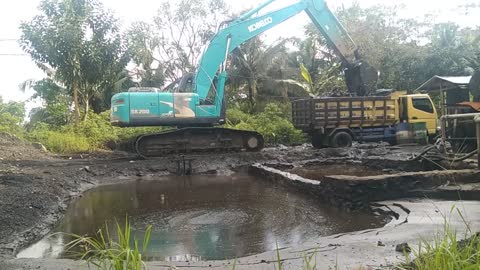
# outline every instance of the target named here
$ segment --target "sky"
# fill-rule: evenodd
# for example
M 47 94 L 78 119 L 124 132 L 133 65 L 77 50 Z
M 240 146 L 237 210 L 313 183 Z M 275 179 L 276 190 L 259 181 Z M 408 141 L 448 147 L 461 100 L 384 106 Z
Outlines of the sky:
M 3 1 L 0 11 L 0 73 L 2 85 L 0 89 L 0 96 L 7 101 L 27 101 L 31 95 L 31 91 L 23 93 L 18 89 L 19 84 L 28 79 L 42 79 L 44 75 L 21 49 L 18 45 L 17 40 L 20 36 L 19 26 L 22 21 L 27 21 L 37 14 L 37 10 L 40 0 L 17 0 L 13 1 Z M 470 0 L 349 0 L 325 0 L 332 10 L 343 5 L 347 7 L 356 1 L 363 7 L 368 7 L 379 4 L 388 5 L 406 5 L 400 16 L 423 19 L 426 15 L 432 15 L 436 22 L 442 22 L 453 21 L 463 26 L 480 25 L 480 0 L 477 7 L 473 12 L 466 15 L 463 9 L 458 7 L 467 2 L 474 2 Z M 115 0 L 99 0 L 120 19 L 124 27 L 135 21 L 149 21 L 157 13 L 159 0 L 137 0 L 133 1 Z M 265 40 L 275 40 L 281 37 L 289 37 L 303 32 L 303 26 L 310 21 L 306 15 L 302 14 L 270 30 L 265 36 Z M 226 0 L 234 12 L 253 8 L 266 0 Z M 296 0 L 278 0 L 268 9 L 273 10 L 298 1 Z M 170 0 L 173 4 L 177 1 Z

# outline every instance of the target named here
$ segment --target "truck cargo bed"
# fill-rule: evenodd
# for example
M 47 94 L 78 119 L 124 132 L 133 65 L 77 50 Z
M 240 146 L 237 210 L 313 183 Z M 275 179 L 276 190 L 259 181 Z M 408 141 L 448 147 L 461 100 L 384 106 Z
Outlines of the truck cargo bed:
M 389 96 L 377 96 L 373 97 L 342 97 L 314 98 L 297 100 L 292 102 L 292 117 L 294 126 L 305 131 L 310 131 L 318 129 L 333 128 L 337 128 L 341 127 L 348 128 L 377 127 L 393 125 L 399 121 L 399 117 L 397 100 Z

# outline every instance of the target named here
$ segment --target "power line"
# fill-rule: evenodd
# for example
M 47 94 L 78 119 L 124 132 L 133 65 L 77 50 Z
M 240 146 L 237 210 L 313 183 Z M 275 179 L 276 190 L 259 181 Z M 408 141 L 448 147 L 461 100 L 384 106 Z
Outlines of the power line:
M 28 56 L 28 54 L 14 53 L 0 53 L 0 56 Z

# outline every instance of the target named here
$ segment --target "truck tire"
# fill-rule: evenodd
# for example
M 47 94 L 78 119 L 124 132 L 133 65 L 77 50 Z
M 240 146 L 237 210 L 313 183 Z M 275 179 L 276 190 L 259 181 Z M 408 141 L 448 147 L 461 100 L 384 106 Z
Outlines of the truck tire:
M 321 135 L 315 134 L 316 135 L 312 135 L 312 146 L 317 149 L 319 149 L 324 148 L 324 144 L 323 146 L 322 141 L 323 139 Z
M 335 133 L 331 139 L 331 146 L 335 148 L 339 148 L 350 147 L 352 146 L 353 139 L 351 135 L 348 132 L 342 131 Z

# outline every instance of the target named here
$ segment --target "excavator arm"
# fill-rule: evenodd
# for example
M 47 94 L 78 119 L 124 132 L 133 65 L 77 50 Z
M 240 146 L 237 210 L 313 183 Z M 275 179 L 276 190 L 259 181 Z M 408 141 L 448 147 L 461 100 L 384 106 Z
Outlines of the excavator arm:
M 199 67 L 195 76 L 195 89 L 201 101 L 206 98 L 216 76 L 220 70 L 220 79 L 216 89 L 223 95 L 223 88 L 226 75 L 225 70 L 227 57 L 234 49 L 250 39 L 259 35 L 264 32 L 298 14 L 305 11 L 319 30 L 334 48 L 338 56 L 341 58 L 345 72 L 347 86 L 350 92 L 359 95 L 364 95 L 370 92 L 375 86 L 378 75 L 377 71 L 364 62 L 359 59 L 357 47 L 344 28 L 338 20 L 327 6 L 324 0 L 300 0 L 296 3 L 275 11 L 267 13 L 261 16 L 255 15 L 276 0 L 270 0 L 243 15 L 237 19 L 223 25 L 207 47 L 199 63 Z

